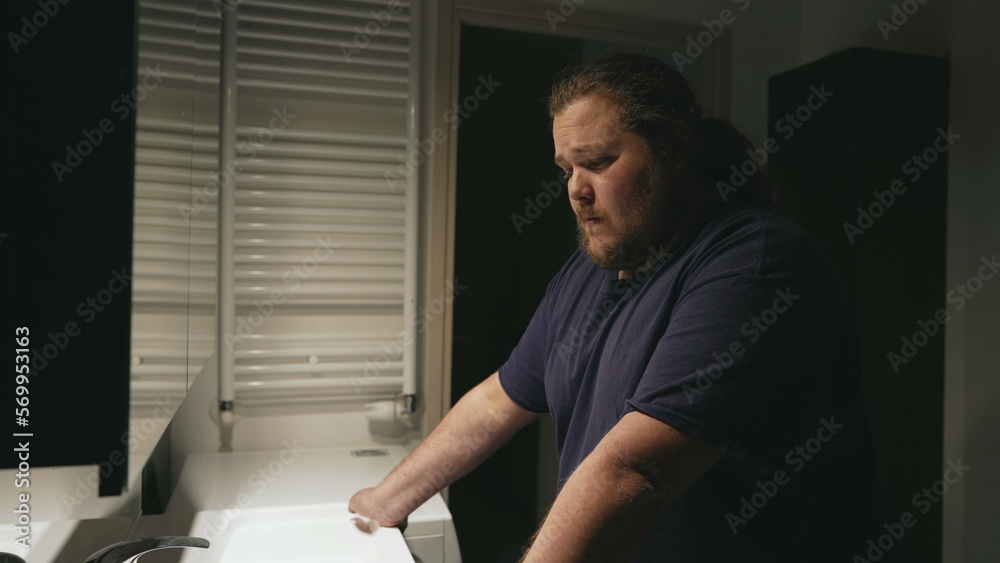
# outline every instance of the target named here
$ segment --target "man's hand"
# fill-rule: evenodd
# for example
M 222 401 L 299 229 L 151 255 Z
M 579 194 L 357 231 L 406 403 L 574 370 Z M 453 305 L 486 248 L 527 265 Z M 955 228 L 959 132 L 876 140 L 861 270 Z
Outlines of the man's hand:
M 606 562 L 629 561 L 642 544 L 655 518 L 666 504 L 678 497 L 723 455 L 719 450 L 641 412 L 633 411 L 622 417 L 574 472 L 561 491 L 533 542 L 523 562 Z
M 406 517 L 394 517 L 380 512 L 381 504 L 375 499 L 376 495 L 376 488 L 366 488 L 358 492 L 350 499 L 348 508 L 350 512 L 366 518 L 376 520 L 382 527 L 394 527 L 405 528 L 406 522 Z
M 387 527 L 398 527 L 401 531 L 406 529 L 407 522 L 406 516 L 401 519 L 388 517 L 387 515 L 378 513 L 380 505 L 375 499 L 376 492 L 376 488 L 366 488 L 358 492 L 350 499 L 348 508 L 350 512 L 377 522 L 380 526 Z

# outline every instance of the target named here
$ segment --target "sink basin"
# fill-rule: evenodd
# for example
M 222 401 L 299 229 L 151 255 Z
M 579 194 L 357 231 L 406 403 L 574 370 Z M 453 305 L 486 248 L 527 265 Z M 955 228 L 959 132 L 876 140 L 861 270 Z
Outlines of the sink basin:
M 373 534 L 361 530 L 366 526 L 347 510 L 347 502 L 290 507 L 209 511 L 198 512 L 192 524 L 191 535 L 203 537 L 211 542 L 210 549 L 185 549 L 180 561 L 184 563 L 257 563 L 269 562 L 302 563 L 414 563 L 400 531 L 395 528 L 378 528 Z

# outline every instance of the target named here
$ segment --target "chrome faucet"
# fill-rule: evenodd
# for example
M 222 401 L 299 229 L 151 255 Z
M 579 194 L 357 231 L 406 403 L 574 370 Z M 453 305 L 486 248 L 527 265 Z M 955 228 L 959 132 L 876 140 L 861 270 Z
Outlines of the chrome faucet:
M 169 536 L 167 537 L 156 537 L 120 542 L 103 548 L 86 559 L 84 563 L 133 563 L 142 555 L 150 551 L 174 547 L 191 547 L 208 548 L 210 544 L 206 539 L 189 536 Z

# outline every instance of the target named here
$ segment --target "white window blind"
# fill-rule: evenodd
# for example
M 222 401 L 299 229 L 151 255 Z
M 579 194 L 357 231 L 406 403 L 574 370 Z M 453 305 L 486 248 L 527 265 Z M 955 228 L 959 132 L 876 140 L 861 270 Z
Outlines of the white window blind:
M 234 350 L 237 400 L 245 405 L 374 400 L 393 396 L 401 390 L 403 364 L 402 341 L 407 253 L 407 221 L 416 216 L 404 181 L 390 185 L 385 176 L 395 174 L 410 142 L 412 126 L 408 127 L 411 29 L 408 3 L 311 0 L 280 2 L 244 0 L 238 5 L 236 159 L 227 166 L 235 175 L 235 331 L 222 337 Z M 218 103 L 219 17 L 212 2 L 202 1 L 198 8 L 196 132 L 193 160 L 195 195 L 191 203 L 191 299 L 196 308 L 214 304 L 216 200 L 212 171 L 217 168 L 217 111 L 203 111 Z M 151 117 L 148 143 L 140 130 L 140 161 L 152 170 L 165 147 L 146 147 L 156 139 L 165 144 L 167 135 Z M 169 203 L 148 204 L 153 216 L 169 213 Z M 167 22 L 169 9 L 155 16 Z M 152 194 L 167 194 L 162 187 Z

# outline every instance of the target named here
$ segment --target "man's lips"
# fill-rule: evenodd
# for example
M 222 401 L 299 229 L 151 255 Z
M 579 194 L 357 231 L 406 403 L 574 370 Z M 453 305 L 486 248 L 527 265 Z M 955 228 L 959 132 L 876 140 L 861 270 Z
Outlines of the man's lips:
M 576 214 L 579 225 L 584 226 L 592 226 L 597 224 L 603 222 L 604 218 L 592 209 L 577 209 L 575 214 Z

